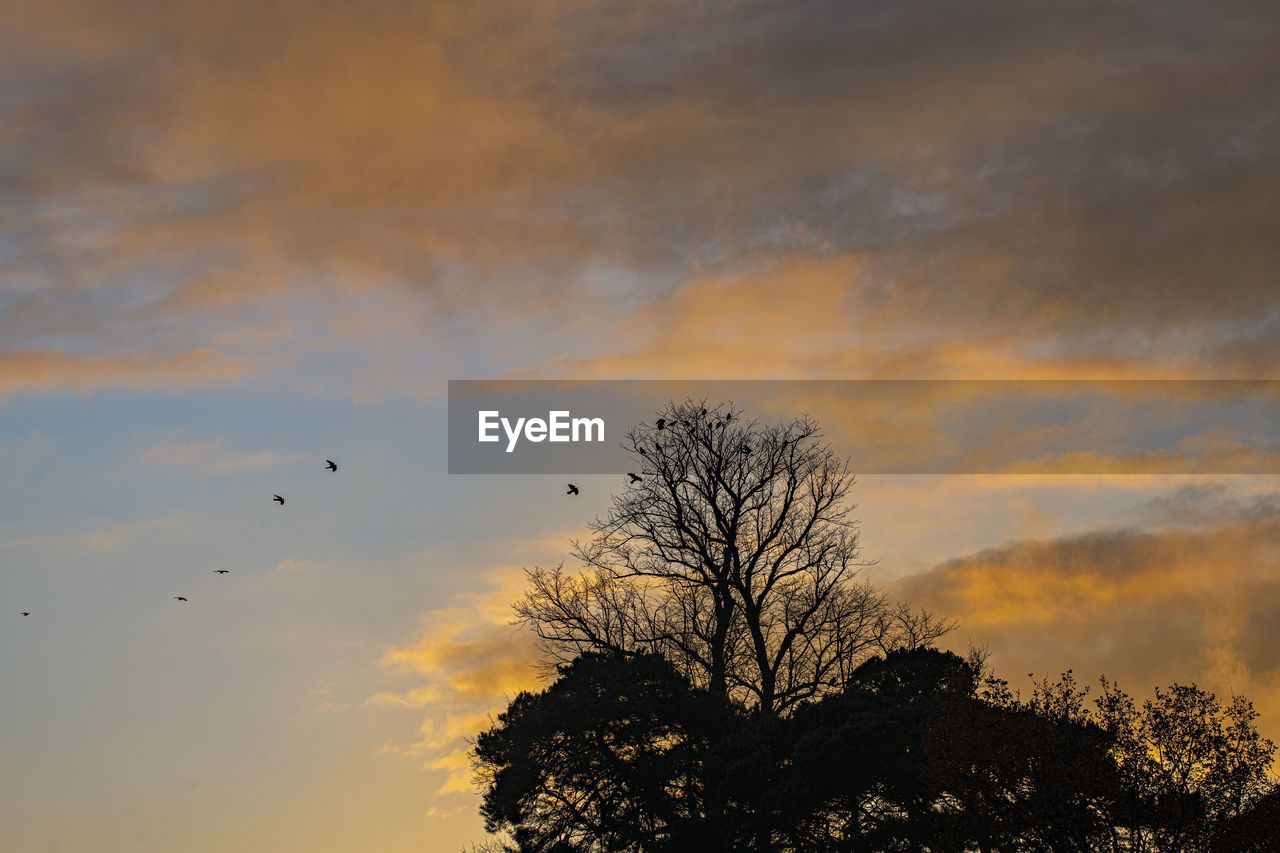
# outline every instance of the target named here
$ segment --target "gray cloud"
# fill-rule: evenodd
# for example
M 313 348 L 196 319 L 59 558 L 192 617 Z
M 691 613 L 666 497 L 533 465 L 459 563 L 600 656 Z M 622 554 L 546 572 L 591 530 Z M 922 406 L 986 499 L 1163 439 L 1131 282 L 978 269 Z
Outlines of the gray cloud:
M 1273 371 L 1280 310 L 1272 292 L 1280 260 L 1271 232 L 1279 175 L 1280 77 L 1276 10 L 1260 3 L 907 3 L 579 4 L 568 0 L 515 14 L 503 4 L 386 5 L 379 15 L 299 4 L 138 4 L 117 17 L 72 2 L 29 7 L 7 19 L 0 156 L 5 242 L 0 279 L 0 329 L 13 347 L 116 353 L 126 341 L 173 353 L 218 343 L 218 329 L 247 325 L 282 347 L 294 325 L 342 326 L 347 303 L 372 293 L 423 303 L 425 320 L 445 334 L 500 336 L 527 322 L 566 327 L 565 303 L 615 316 L 565 349 L 524 345 L 511 359 L 536 366 L 549 356 L 639 362 L 662 340 L 664 316 L 706 281 L 853 257 L 858 273 L 819 296 L 857 322 L 810 357 L 850 373 L 939 373 L 959 346 L 985 341 L 993 364 L 1048 365 L 1066 373 L 1265 375 Z M 889 363 L 871 363 L 858 351 L 872 331 L 896 347 Z M 745 341 L 785 361 L 802 329 L 776 341 Z M 230 355 L 263 358 L 272 352 L 247 346 Z M 660 321 L 647 329 L 634 316 L 645 309 Z M 743 359 L 716 350 L 728 370 Z
M 1280 493 L 1272 493 L 1244 496 L 1227 484 L 1222 482 L 1184 484 L 1171 493 L 1153 498 L 1136 508 L 1135 515 L 1144 526 L 1166 527 L 1171 525 L 1191 527 L 1210 527 L 1232 523 L 1257 523 L 1280 518 Z

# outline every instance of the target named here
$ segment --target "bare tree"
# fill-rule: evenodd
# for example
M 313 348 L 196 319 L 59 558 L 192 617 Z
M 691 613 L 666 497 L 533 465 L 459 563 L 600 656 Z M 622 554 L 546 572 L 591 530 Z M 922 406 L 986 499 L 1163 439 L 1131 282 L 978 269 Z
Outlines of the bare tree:
M 669 403 L 652 425 L 641 424 L 629 430 L 624 446 L 643 468 L 643 478 L 614 499 L 612 510 L 592 524 L 593 538 L 572 544 L 586 571 L 574 576 L 561 567 L 529 570 L 530 589 L 516 612 L 540 634 L 551 662 L 564 662 L 588 650 L 662 653 L 697 684 L 779 715 L 802 700 L 843 685 L 858 663 L 876 651 L 903 645 L 925 646 L 951 628 L 928 615 L 891 602 L 861 576 L 858 533 L 848 496 L 855 479 L 848 464 L 823 443 L 819 425 L 807 415 L 775 426 L 748 419 L 732 403 L 708 408 L 703 401 Z

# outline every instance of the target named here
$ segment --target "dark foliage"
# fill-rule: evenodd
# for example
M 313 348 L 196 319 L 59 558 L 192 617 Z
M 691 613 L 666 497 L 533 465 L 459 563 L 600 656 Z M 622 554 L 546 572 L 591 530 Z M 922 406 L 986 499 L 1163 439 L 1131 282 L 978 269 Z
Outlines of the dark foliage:
M 560 678 L 541 694 L 522 693 L 477 742 L 475 757 L 486 790 L 482 812 L 490 832 L 506 834 L 508 851 L 973 851 L 1260 851 L 1273 849 L 1278 800 L 1266 777 L 1274 747 L 1254 731 L 1252 709 L 1240 698 L 1223 710 L 1211 694 L 1179 685 L 1140 708 L 1106 681 L 1094 712 L 1068 673 L 1057 685 L 1043 684 L 1025 702 L 954 654 L 919 648 L 895 651 L 863 662 L 840 691 L 798 706 L 783 718 L 695 686 L 659 655 L 588 654 L 560 668 Z
M 540 694 L 521 693 L 498 719 L 498 725 L 478 738 L 474 755 L 488 784 L 481 812 L 490 831 L 511 827 L 516 849 L 532 851 L 666 851 L 716 849 L 705 814 L 704 766 L 713 744 L 731 730 L 737 718 L 729 704 L 693 689 L 663 658 L 653 655 L 626 657 L 590 653 L 561 668 L 561 678 Z

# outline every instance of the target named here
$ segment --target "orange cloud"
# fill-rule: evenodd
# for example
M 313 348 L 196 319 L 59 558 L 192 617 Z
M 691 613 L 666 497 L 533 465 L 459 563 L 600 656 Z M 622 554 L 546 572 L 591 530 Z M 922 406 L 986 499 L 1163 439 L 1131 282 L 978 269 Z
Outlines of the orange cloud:
M 250 363 L 210 349 L 201 349 L 170 356 L 139 352 L 111 355 L 82 354 L 57 350 L 0 352 L 0 400 L 15 392 L 67 387 L 85 390 L 113 387 L 178 389 L 195 384 L 232 381 L 249 375 L 254 371 Z
M 502 342 L 492 372 L 547 376 L 922 377 L 1002 378 L 1275 375 L 1273 242 L 1265 238 L 1275 156 L 1259 137 L 1276 83 L 1266 26 L 1226 28 L 1189 14 L 1176 49 L 1148 50 L 1149 31 L 1125 18 L 1099 42 L 1095 23 L 1064 13 L 1046 20 L 1012 8 L 982 21 L 939 7 L 924 20 L 854 7 L 777 9 L 768 40 L 744 7 L 709 10 L 668 3 L 627 8 L 564 0 L 524 9 L 515 27 L 504 4 L 485 2 L 316 7 L 295 1 L 206 5 L 182 0 L 119 16 L 88 2 L 19 3 L 0 13 L 0 30 L 32 79 L 79 83 L 32 87 L 3 117 L 23 180 L 14 186 L 22 248 L 3 275 L 35 291 L 22 329 L 38 352 L 74 327 L 79 351 L 128 334 L 202 349 L 234 327 L 252 356 L 338 334 L 373 352 L 369 374 L 425 394 L 412 342 L 432 335 L 447 353 L 481 337 Z
M 1019 541 L 940 564 L 932 570 L 903 579 L 900 589 L 912 600 L 960 621 L 957 638 L 989 645 L 994 666 L 1004 675 L 1051 674 L 1069 668 L 1086 677 L 1102 673 L 1127 685 L 1131 692 L 1143 693 L 1156 684 L 1193 680 L 1221 694 L 1243 693 L 1258 702 L 1266 731 L 1280 731 L 1280 551 L 1280 516 L 1269 510 L 1207 520 L 1198 527 L 1169 527 L 1150 532 L 1134 529 L 1112 529 L 1054 539 Z
M 458 596 L 450 605 L 424 614 L 421 632 L 407 645 L 388 648 L 379 662 L 386 670 L 412 679 L 416 686 L 403 690 L 382 690 L 365 700 L 371 707 L 415 709 L 426 711 L 416 741 L 406 746 L 388 746 L 388 750 L 415 756 L 427 768 L 447 771 L 441 794 L 472 791 L 467 740 L 487 726 L 489 719 L 520 691 L 538 686 L 536 638 L 528 631 L 512 624 L 511 605 L 524 590 L 524 572 L 518 566 L 490 571 L 486 590 Z
M 534 364 L 507 371 L 510 377 L 611 378 L 1081 380 L 1224 378 L 1242 376 L 1255 379 L 1280 378 L 1273 365 L 1260 362 L 1227 370 L 1193 350 L 1170 354 L 1157 346 L 1137 352 L 1077 346 L 1052 317 L 1032 316 L 1015 325 L 989 306 L 1001 304 L 1002 291 L 1012 296 L 1017 286 L 1003 267 L 952 272 L 965 283 L 972 274 L 989 293 L 982 297 L 983 311 L 962 303 L 946 310 L 929 293 L 946 294 L 956 287 L 944 281 L 925 284 L 903 281 L 895 259 L 882 255 L 796 252 L 787 255 L 753 254 L 732 265 L 696 270 L 661 299 L 642 306 L 613 328 L 594 354 L 560 353 Z

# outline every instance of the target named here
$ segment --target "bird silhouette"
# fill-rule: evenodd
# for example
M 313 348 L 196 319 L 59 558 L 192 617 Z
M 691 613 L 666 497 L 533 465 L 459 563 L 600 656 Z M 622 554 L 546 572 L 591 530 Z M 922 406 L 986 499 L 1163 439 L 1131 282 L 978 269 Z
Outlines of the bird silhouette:
M 217 573 L 224 574 L 229 573 L 229 570 L 223 569 L 214 570 L 214 572 Z
M 643 478 L 636 474 L 628 471 L 628 475 L 630 479 L 630 483 L 642 482 Z
M 21 612 L 21 615 L 25 617 L 30 615 L 30 611 L 25 611 Z
M 182 596 L 174 596 L 173 598 L 179 601 L 186 602 L 188 601 L 188 599 Z
M 666 422 L 664 418 L 659 418 L 656 422 L 656 430 L 662 430 L 665 428 Z
M 326 468 L 333 472 L 337 472 L 338 468 L 337 464 L 331 460 L 326 460 Z
M 739 450 L 742 454 L 746 455 L 751 453 L 751 449 L 749 445 L 744 443 L 740 445 Z
M 285 498 L 279 495 L 274 495 L 273 500 L 277 502 L 282 506 L 286 503 Z
M 566 494 L 569 495 L 579 495 L 579 490 L 577 486 L 569 482 L 568 487 Z

